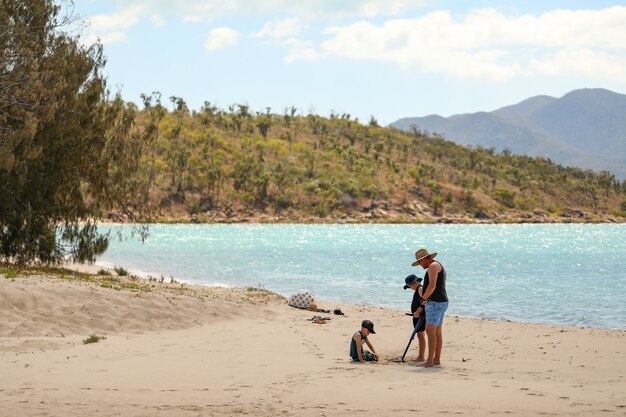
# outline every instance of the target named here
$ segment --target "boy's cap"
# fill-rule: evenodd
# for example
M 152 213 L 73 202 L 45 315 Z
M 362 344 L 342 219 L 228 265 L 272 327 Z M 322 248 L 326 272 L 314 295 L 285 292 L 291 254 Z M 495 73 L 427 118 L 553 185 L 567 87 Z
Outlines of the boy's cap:
M 408 289 L 413 284 L 416 282 L 421 282 L 423 278 L 419 278 L 415 275 L 413 274 L 406 276 L 405 281 L 404 290 Z
M 377 333 L 374 330 L 374 326 L 372 322 L 368 320 L 364 320 L 362 323 L 362 327 L 366 328 L 370 333 L 375 334 Z

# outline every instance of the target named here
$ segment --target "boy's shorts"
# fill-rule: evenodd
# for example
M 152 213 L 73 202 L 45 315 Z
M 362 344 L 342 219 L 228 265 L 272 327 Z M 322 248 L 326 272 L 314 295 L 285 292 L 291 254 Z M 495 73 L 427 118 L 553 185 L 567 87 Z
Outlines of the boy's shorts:
M 373 353 L 369 351 L 366 350 L 362 352 L 362 356 L 365 361 L 375 361 L 375 357 Z M 358 361 L 358 357 L 354 358 L 353 356 L 353 360 L 356 361 Z
M 413 317 L 413 330 L 421 318 L 421 323 L 418 329 L 418 332 L 422 332 L 425 331 L 426 322 L 424 313 L 418 318 Z
M 448 307 L 449 302 L 440 302 L 430 301 L 425 305 L 426 321 L 426 325 L 434 325 L 439 326 L 443 324 L 444 314 Z

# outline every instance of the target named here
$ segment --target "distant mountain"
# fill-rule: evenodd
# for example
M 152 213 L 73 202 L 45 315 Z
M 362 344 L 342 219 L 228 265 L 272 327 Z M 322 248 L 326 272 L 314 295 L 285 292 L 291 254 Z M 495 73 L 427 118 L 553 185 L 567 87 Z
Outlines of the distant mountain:
M 464 145 L 492 147 L 501 152 L 505 148 L 514 153 L 546 157 L 560 164 L 588 169 L 610 171 L 621 179 L 626 179 L 626 95 L 603 89 L 583 89 L 573 91 L 559 98 L 542 95 L 530 98 L 514 105 L 504 107 L 494 111 L 456 115 L 446 118 L 435 115 L 400 119 L 389 126 L 409 131 L 414 125 L 418 130 L 441 134 L 447 139 Z

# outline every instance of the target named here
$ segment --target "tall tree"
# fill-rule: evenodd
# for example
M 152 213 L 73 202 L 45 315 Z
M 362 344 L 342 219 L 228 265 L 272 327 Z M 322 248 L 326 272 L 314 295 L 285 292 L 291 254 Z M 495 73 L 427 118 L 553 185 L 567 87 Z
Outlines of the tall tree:
M 134 204 L 139 186 L 133 179 L 143 142 L 143 136 L 133 125 L 136 107 L 124 103 L 119 95 L 111 98 L 102 72 L 105 62 L 101 45 L 82 46 L 77 37 L 65 31 L 72 18 L 60 15 L 62 7 L 50 0 L 1 0 L 0 5 L 0 258 L 20 262 L 58 262 L 68 256 L 77 261 L 92 261 L 108 247 L 108 235 L 99 232 L 96 222 L 107 210 L 121 210 L 132 218 L 139 218 L 142 210 Z

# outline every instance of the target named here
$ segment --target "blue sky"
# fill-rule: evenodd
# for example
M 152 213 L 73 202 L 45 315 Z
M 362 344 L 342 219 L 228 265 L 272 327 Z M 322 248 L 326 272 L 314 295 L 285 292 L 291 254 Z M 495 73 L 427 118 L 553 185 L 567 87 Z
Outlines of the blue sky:
M 89 44 L 100 38 L 107 58 L 106 72 L 112 91 L 121 91 L 124 99 L 140 103 L 140 94 L 160 91 L 169 106 L 169 96 L 183 97 L 192 109 L 198 109 L 207 100 L 223 108 L 235 103 L 245 103 L 258 112 L 268 107 L 281 114 L 287 106 L 296 106 L 301 114 L 312 112 L 327 116 L 332 112 L 348 113 L 366 123 L 372 114 L 383 125 L 402 117 L 438 114 L 445 116 L 476 111 L 489 111 L 541 94 L 559 97 L 577 88 L 605 88 L 626 94 L 626 2 L 592 1 L 514 1 L 374 0 L 266 0 L 262 2 L 243 0 L 75 0 L 75 12 L 88 22 L 82 33 L 82 43 Z

